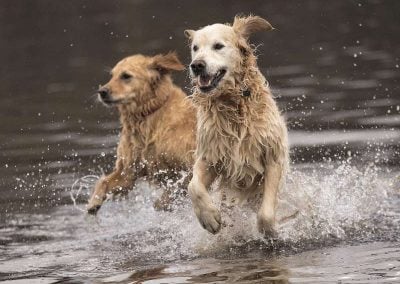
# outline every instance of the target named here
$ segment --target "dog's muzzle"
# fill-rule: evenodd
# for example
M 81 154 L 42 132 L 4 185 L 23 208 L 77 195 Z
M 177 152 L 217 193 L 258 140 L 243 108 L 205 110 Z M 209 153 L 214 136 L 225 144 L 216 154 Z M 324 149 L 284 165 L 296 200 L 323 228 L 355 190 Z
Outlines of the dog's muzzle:
M 100 101 L 107 105 L 113 104 L 114 102 L 111 96 L 111 90 L 106 87 L 102 87 L 98 89 L 97 93 Z
M 98 88 L 98 93 L 101 99 L 108 99 L 109 97 L 110 92 L 108 88 L 104 87 L 103 87 L 99 89 Z
M 209 92 L 217 87 L 219 83 L 227 72 L 225 68 L 222 68 L 218 70 L 215 74 L 209 74 L 207 71 L 207 66 L 205 61 L 203 60 L 194 60 L 190 65 L 190 67 L 195 78 L 196 78 L 196 82 L 200 90 L 204 93 L 205 93 Z
M 206 62 L 203 60 L 194 60 L 190 65 L 190 67 L 194 75 L 196 76 L 204 74 L 206 69 Z

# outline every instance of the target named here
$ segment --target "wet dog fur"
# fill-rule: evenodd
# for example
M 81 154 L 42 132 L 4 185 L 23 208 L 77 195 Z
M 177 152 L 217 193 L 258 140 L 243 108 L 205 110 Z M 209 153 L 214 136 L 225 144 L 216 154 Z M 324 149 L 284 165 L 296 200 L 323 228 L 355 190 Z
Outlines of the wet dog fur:
M 193 154 L 195 147 L 195 127 L 196 123 L 195 110 L 183 91 L 173 83 L 170 75 L 172 71 L 182 71 L 184 67 L 173 52 L 168 54 L 151 57 L 140 55 L 136 55 L 123 59 L 112 69 L 110 81 L 98 90 L 98 96 L 100 101 L 107 106 L 113 106 L 118 109 L 122 128 L 117 149 L 117 158 L 114 170 L 109 174 L 101 177 L 96 184 L 87 206 L 88 213 L 95 214 L 99 209 L 108 194 L 121 193 L 133 188 L 135 181 L 139 178 L 145 177 L 149 180 L 155 181 L 163 187 L 165 191 L 161 198 L 155 204 L 156 208 L 164 209 L 169 206 L 170 194 L 167 181 L 175 181 L 181 177 L 180 170 L 190 171 L 193 164 Z
M 203 227 L 210 232 L 215 234 L 220 230 L 222 222 L 220 213 L 208 192 L 212 183 L 219 178 L 221 187 L 226 188 L 226 192 L 235 193 L 243 201 L 253 200 L 257 211 L 257 220 L 259 231 L 267 235 L 273 235 L 278 191 L 283 184 L 289 161 L 286 124 L 278 109 L 267 83 L 257 66 L 254 47 L 248 42 L 250 34 L 263 30 L 273 30 L 272 26 L 265 20 L 256 16 L 241 17 L 237 16 L 232 24 L 214 24 L 195 31 L 191 30 L 184 31 L 190 42 L 192 59 L 190 73 L 194 87 L 193 100 L 197 110 L 197 136 L 196 159 L 193 170 L 193 177 L 189 185 L 189 192 L 196 216 Z

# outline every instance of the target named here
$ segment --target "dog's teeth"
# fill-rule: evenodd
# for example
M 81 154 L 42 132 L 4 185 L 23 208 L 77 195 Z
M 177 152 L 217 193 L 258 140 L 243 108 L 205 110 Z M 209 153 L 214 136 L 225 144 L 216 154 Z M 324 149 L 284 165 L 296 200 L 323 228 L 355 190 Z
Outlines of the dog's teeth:
M 197 79 L 199 86 L 203 87 L 208 86 L 211 84 L 212 78 L 209 77 L 203 78 L 200 76 L 198 76 Z

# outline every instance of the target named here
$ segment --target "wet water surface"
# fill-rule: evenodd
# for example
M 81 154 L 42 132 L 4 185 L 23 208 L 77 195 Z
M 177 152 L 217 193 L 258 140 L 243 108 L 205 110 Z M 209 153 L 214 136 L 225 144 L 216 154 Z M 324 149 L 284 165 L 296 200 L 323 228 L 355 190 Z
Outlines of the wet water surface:
M 18 283 L 400 283 L 400 145 L 400 37 L 400 2 L 378 1 L 337 1 L 327 4 L 322 1 L 165 1 L 47 1 L 17 2 L 5 1 L 0 4 L 0 62 L 2 103 L 0 109 L 0 282 Z M 286 187 L 280 194 L 278 218 L 299 210 L 298 216 L 278 225 L 278 238 L 266 241 L 257 231 L 255 214 L 242 207 L 222 213 L 225 226 L 217 236 L 209 235 L 198 224 L 187 198 L 172 212 L 155 212 L 151 204 L 161 192 L 142 181 L 126 198 L 106 203 L 96 217 L 85 215 L 85 203 L 98 176 L 112 169 L 119 128 L 117 112 L 96 103 L 95 89 L 108 79 L 108 70 L 122 57 L 136 53 L 154 54 L 175 49 L 186 64 L 190 61 L 183 30 L 217 22 L 229 22 L 236 13 L 254 13 L 267 18 L 276 28 L 275 32 L 258 34 L 252 39 L 258 45 L 259 65 L 268 80 L 287 119 L 290 132 L 292 167 Z M 187 74 L 174 75 L 176 82 L 188 90 Z

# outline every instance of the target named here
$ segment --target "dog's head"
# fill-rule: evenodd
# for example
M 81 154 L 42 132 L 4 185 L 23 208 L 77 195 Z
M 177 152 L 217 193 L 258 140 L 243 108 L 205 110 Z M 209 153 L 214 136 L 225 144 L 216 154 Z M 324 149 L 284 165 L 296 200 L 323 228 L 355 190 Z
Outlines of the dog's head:
M 141 55 L 135 55 L 121 60 L 111 71 L 111 78 L 109 82 L 99 88 L 98 93 L 98 99 L 107 106 L 124 104 L 128 104 L 135 102 L 136 104 L 141 103 L 154 96 L 154 91 L 161 80 L 170 74 L 173 70 L 180 71 L 185 68 L 180 62 L 175 53 L 172 52 L 165 55 L 157 55 L 153 57 L 149 57 Z
M 216 24 L 210 25 L 196 31 L 192 30 L 185 30 L 185 36 L 190 39 L 192 60 L 190 67 L 190 74 L 194 85 L 199 88 L 201 92 L 206 93 L 210 92 L 215 89 L 223 88 L 225 84 L 235 84 L 235 76 L 240 71 L 244 56 L 252 52 L 252 50 L 248 42 L 249 36 L 253 33 L 262 30 L 272 30 L 273 28 L 267 21 L 260 17 L 256 16 L 241 17 L 236 16 L 232 25 L 224 24 Z

